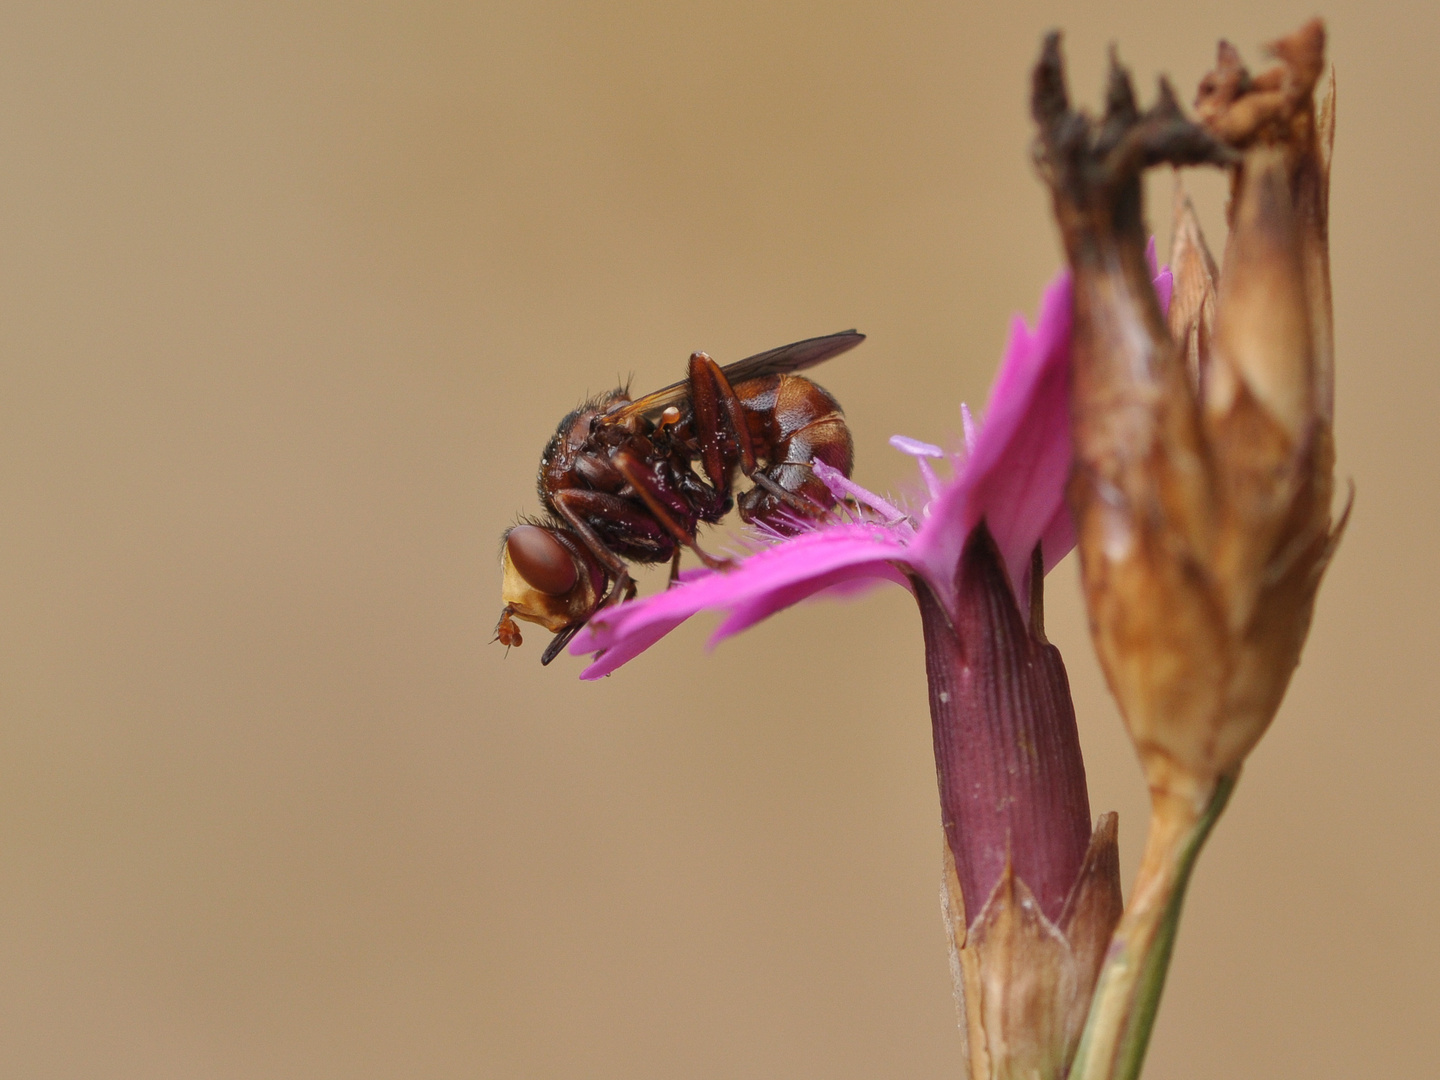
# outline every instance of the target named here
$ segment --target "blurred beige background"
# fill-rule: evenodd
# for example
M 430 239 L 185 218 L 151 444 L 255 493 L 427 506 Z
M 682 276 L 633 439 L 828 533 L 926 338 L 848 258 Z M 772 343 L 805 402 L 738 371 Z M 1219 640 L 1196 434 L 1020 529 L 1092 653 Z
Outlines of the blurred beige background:
M 939 832 L 917 617 L 900 590 L 791 612 L 707 655 L 707 624 L 687 627 L 609 681 L 582 686 L 571 658 L 540 669 L 541 632 L 508 656 L 489 641 L 498 611 L 497 534 L 530 509 L 538 450 L 578 397 L 631 373 L 642 390 L 673 380 L 694 347 L 728 360 L 793 339 L 858 325 L 871 339 L 822 371 L 854 422 L 862 483 L 894 490 L 913 474 L 885 437 L 946 438 L 961 399 L 982 403 L 1013 311 L 1031 312 L 1059 257 L 1044 195 L 1029 166 L 1025 81 L 1043 29 L 1064 26 L 1076 96 L 1098 102 L 1106 42 L 1118 40 L 1147 97 L 1161 69 L 1189 95 L 1223 34 L 1258 62 L 1259 46 L 1313 13 L 1309 3 L 1219 4 L 411 3 L 0 4 L 0 1076 L 23 1078 L 943 1078 L 961 1070 L 937 899 Z M 1199 868 L 1147 1075 L 1175 1079 L 1434 1075 L 1440 1068 L 1440 799 L 1437 343 L 1440 16 L 1432 5 L 1346 2 L 1327 8 L 1341 90 L 1333 210 L 1341 471 L 1359 485 L 1355 519 L 1326 586 L 1304 667 Z M 1085 641 L 1072 564 L 1052 577 L 1050 627 L 1070 663 L 1097 810 L 1119 808 L 1129 880 L 1145 820 L 1140 780 Z M 1220 181 L 1197 181 L 1212 233 L 1220 227 Z M 1169 179 L 1156 178 L 1151 218 L 1165 237 Z

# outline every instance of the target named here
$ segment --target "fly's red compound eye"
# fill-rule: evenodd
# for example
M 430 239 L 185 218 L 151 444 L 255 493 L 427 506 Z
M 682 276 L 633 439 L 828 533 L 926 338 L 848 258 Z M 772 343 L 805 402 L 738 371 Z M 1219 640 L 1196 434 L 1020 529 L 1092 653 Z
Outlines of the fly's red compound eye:
M 547 596 L 558 597 L 570 592 L 577 582 L 578 574 L 573 556 L 546 528 L 530 525 L 520 525 L 511 530 L 506 540 L 507 552 L 514 567 L 530 586 Z

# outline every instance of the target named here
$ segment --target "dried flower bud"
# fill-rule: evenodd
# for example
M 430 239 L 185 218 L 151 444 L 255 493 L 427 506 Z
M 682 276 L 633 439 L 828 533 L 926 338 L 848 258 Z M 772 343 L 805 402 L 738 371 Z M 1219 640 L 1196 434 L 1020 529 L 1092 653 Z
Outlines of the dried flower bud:
M 1099 656 L 1155 791 L 1202 801 L 1220 777 L 1234 772 L 1270 723 L 1300 655 L 1321 574 L 1334 546 L 1329 512 L 1332 481 L 1329 288 L 1325 238 L 1328 137 L 1318 138 L 1311 93 L 1323 63 L 1323 31 L 1317 22 L 1276 46 L 1282 69 L 1253 80 L 1226 46 L 1200 94 L 1206 128 L 1185 120 L 1166 83 L 1154 108 L 1140 112 L 1126 72 L 1112 59 L 1106 111 L 1098 123 L 1069 107 L 1057 37 L 1050 37 L 1035 76 L 1033 111 L 1040 128 L 1037 159 L 1050 188 L 1075 281 L 1073 415 L 1076 458 L 1070 493 L 1079 531 L 1083 581 Z M 1219 279 L 1188 201 L 1179 198 L 1174 259 L 1175 291 L 1167 327 L 1145 267 L 1140 178 L 1142 168 L 1155 163 L 1226 165 L 1234 170 L 1231 230 Z

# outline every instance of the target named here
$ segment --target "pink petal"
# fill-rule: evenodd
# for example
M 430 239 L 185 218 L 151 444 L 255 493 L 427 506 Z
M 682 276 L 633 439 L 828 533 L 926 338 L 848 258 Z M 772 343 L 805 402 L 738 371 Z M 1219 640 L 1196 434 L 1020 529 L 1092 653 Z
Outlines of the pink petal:
M 825 591 L 847 597 L 856 595 L 882 582 L 889 581 L 908 587 L 908 578 L 891 562 L 889 558 L 851 565 L 814 578 L 794 582 L 758 596 L 753 600 L 736 606 L 710 639 L 712 647 L 727 638 L 747 629 L 778 611 Z
M 1173 293 L 1174 281 L 1172 272 L 1168 266 L 1161 269 L 1155 278 L 1154 283 L 1162 312 L 1167 315 Z
M 968 458 L 932 503 L 914 546 L 913 560 L 928 569 L 926 576 L 948 608 L 955 604 L 954 585 L 949 579 L 966 538 L 982 518 L 987 522 L 1017 596 L 1026 595 L 1032 549 L 1040 542 L 1047 571 L 1075 546 L 1074 528 L 1064 501 L 1071 461 L 1069 394 L 1071 287 L 1068 273 L 1060 273 L 1045 291 L 1034 331 L 1017 315 L 978 433 L 972 437 L 967 424 Z M 1155 283 L 1162 310 L 1167 310 L 1174 282 L 1168 268 L 1157 271 Z M 1148 255 L 1154 268 L 1154 242 Z
M 820 590 L 869 576 L 881 580 L 904 580 L 890 563 L 906 557 L 906 545 L 899 529 L 868 522 L 833 525 L 793 537 L 752 554 L 733 570 L 705 573 L 661 593 L 602 611 L 577 635 L 569 650 L 577 655 L 605 651 L 581 676 L 595 679 L 634 657 L 695 613 L 708 608 L 729 610 L 734 614 L 716 633 L 716 641 Z
M 619 640 L 615 645 L 599 653 L 580 675 L 581 680 L 594 680 L 607 675 L 637 656 L 685 621 L 689 615 L 680 615 L 667 620 L 655 620 Z M 576 652 L 575 644 L 571 643 L 571 651 Z
M 993 387 L 984 419 L 970 448 L 970 454 L 933 503 L 914 545 L 913 560 L 925 568 L 926 576 L 946 607 L 953 610 L 956 599 L 953 578 L 965 540 L 982 517 L 987 520 L 1018 595 L 1028 571 L 1030 553 L 1062 506 L 1070 459 L 1068 404 L 1068 349 L 1070 318 L 1070 287 L 1068 274 L 1061 273 L 1046 291 L 1033 334 L 1020 316 L 1015 319 L 1004 358 Z
M 1151 272 L 1162 312 L 1167 314 L 1173 291 L 1173 274 L 1168 266 L 1161 267 L 1158 262 L 1156 237 L 1152 235 L 1148 240 L 1145 255 L 1147 263 Z
M 1041 537 L 1044 571 L 1047 575 L 1074 547 L 1077 541 L 1076 528 L 1067 504 L 1062 503 Z
M 983 514 L 1002 557 L 1017 596 L 1021 595 L 1034 547 L 1063 506 L 1071 459 L 1069 404 L 1069 347 L 1071 316 L 1071 293 L 1068 275 L 1061 275 L 1045 292 L 1034 335 L 1014 334 L 1022 348 L 1009 350 L 998 374 L 970 466 L 974 474 L 972 496 L 979 516 Z
M 889 440 L 890 445 L 903 453 L 920 458 L 930 457 L 941 458 L 945 456 L 944 451 L 938 446 L 901 435 L 892 435 Z

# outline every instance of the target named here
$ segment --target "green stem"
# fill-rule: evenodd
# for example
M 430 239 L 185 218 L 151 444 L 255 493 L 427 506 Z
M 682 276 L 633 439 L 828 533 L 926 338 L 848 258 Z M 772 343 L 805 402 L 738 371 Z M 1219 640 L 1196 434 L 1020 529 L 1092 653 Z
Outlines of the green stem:
M 1226 805 L 1237 779 L 1234 774 L 1219 779 L 1207 800 L 1197 808 L 1186 800 L 1155 798 L 1146 850 L 1132 900 L 1115 932 L 1068 1080 L 1136 1080 L 1141 1070 L 1173 950 L 1186 889 L 1199 854 L 1213 826 Z

